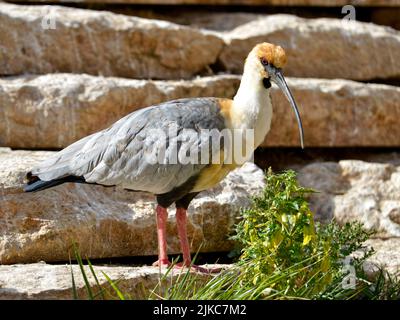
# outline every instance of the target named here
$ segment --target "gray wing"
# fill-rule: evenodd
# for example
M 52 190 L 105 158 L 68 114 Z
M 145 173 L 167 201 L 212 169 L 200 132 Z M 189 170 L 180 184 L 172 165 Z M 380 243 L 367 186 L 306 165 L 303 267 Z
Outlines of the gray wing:
M 119 120 L 109 128 L 84 138 L 67 147 L 32 170 L 32 174 L 45 181 L 61 178 L 70 175 L 83 176 L 86 181 L 106 185 L 118 185 L 128 189 L 148 191 L 156 194 L 160 194 L 168 192 L 187 181 L 191 177 L 196 175 L 208 164 L 200 161 L 201 157 L 205 155 L 210 159 L 220 151 L 220 147 L 210 142 L 210 135 L 199 134 L 201 129 L 213 130 L 213 134 L 216 139 L 220 139 L 219 133 L 225 128 L 224 119 L 220 113 L 217 98 L 191 98 L 171 101 L 136 111 Z

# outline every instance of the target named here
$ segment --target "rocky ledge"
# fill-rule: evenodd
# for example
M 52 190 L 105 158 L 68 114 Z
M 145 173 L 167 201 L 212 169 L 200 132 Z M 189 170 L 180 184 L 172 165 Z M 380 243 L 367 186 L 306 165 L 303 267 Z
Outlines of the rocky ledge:
M 209 32 L 186 27 L 163 21 L 137 18 L 100 11 L 79 9 L 56 6 L 22 6 L 0 3 L 0 32 L 2 39 L 0 46 L 0 75 L 11 75 L 29 73 L 69 72 L 97 74 L 135 78 L 189 78 L 215 62 L 223 44 L 223 40 Z
M 78 265 L 50 265 L 42 262 L 33 264 L 17 264 L 9 266 L 0 266 L 0 299 L 14 300 L 27 299 L 34 300 L 43 299 L 70 300 L 74 298 L 72 282 L 72 274 L 74 277 L 75 286 L 78 299 L 88 299 L 88 295 L 82 275 Z M 98 279 L 100 286 L 105 289 L 103 293 L 107 299 L 119 299 L 104 275 L 105 273 L 117 286 L 124 295 L 126 299 L 147 299 L 151 297 L 154 299 L 162 295 L 166 287 L 186 273 L 186 269 L 182 270 L 176 269 L 166 274 L 166 270 L 155 267 L 107 266 L 93 266 L 94 270 Z M 91 273 L 90 269 L 86 266 L 84 269 L 91 287 L 95 299 L 101 299 L 100 291 L 94 278 Z M 197 278 L 196 285 L 201 285 L 202 282 L 209 278 L 209 275 L 196 273 Z M 220 265 L 209 265 L 210 268 L 214 267 L 223 268 L 228 266 Z
M 73 273 L 78 299 L 88 299 L 87 293 L 80 269 L 77 265 L 53 265 L 42 263 L 6 265 L 0 266 L 0 299 L 73 299 L 72 275 Z M 181 274 L 179 270 L 174 270 L 165 277 L 165 271 L 155 267 L 145 266 L 141 267 L 115 266 L 93 266 L 101 286 L 107 289 L 104 293 L 108 299 L 117 299 L 116 295 L 110 287 L 103 273 L 104 272 L 112 281 L 116 283 L 127 299 L 148 299 L 153 292 L 152 299 L 162 295 L 167 285 L 176 280 Z M 393 238 L 386 240 L 377 239 L 369 240 L 367 244 L 375 249 L 376 253 L 365 262 L 364 268 L 368 275 L 373 278 L 381 267 L 394 276 L 400 276 L 400 239 Z M 88 276 L 89 283 L 95 295 L 99 292 L 96 282 L 87 266 L 84 270 Z M 203 281 L 209 279 L 209 275 L 197 273 L 196 285 L 201 285 Z M 208 265 L 212 267 L 229 267 L 229 265 Z M 95 298 L 101 298 L 98 294 Z
M 379 26 L 371 23 L 324 18 L 312 19 L 305 19 L 290 15 L 278 15 L 262 16 L 252 21 L 239 26 L 228 32 L 222 34 L 226 44 L 218 58 L 225 70 L 241 73 L 243 66 L 243 61 L 247 55 L 249 49 L 259 42 L 266 41 L 281 45 L 285 50 L 288 56 L 288 62 L 284 69 L 285 74 L 296 77 L 341 78 L 356 80 L 364 80 L 381 78 L 398 78 L 400 74 L 400 62 L 395 57 L 400 48 L 400 32 L 388 27 Z
M 115 76 L 131 78 L 173 79 L 186 78 L 201 74 L 209 74 L 218 71 L 241 73 L 245 57 L 255 44 L 266 41 L 278 44 L 285 48 L 289 58 L 285 72 L 287 76 L 325 78 L 342 78 L 358 80 L 391 79 L 400 77 L 400 60 L 395 58 L 400 49 L 400 32 L 391 28 L 363 22 L 324 18 L 314 19 L 305 19 L 290 15 L 261 15 L 251 21 L 246 21 L 232 29 L 220 32 L 190 27 L 154 19 L 147 19 L 101 11 L 70 8 L 59 6 L 24 6 L 0 3 L 0 32 L 2 39 L 0 46 L 0 75 L 17 75 L 25 73 L 34 73 L 38 74 L 60 72 L 87 73 L 95 75 Z M 228 18 L 215 16 L 215 19 L 225 20 Z M 227 19 L 238 19 L 233 16 Z
M 382 163 L 375 163 L 353 160 L 344 160 L 337 162 L 313 163 L 302 168 L 299 172 L 299 180 L 302 185 L 312 188 L 320 192 L 310 196 L 311 208 L 315 212 L 318 220 L 327 222 L 334 218 L 338 223 L 343 224 L 350 221 L 360 221 L 367 229 L 377 231 L 376 237 L 400 237 L 400 165 L 399 160 Z
M 240 77 L 236 75 L 223 75 L 208 77 L 200 77 L 193 80 L 175 81 L 134 80 L 130 79 L 69 74 L 50 74 L 37 76 L 29 75 L 0 78 L 0 145 L 18 148 L 52 149 L 65 147 L 82 137 L 105 128 L 127 114 L 140 108 L 178 98 L 189 97 L 211 96 L 233 98 L 240 83 Z M 287 78 L 288 83 L 298 104 L 302 118 L 305 131 L 305 142 L 307 147 L 384 146 L 399 146 L 400 127 L 397 120 L 400 116 L 400 88 L 388 85 L 360 83 L 348 80 L 335 80 L 300 78 Z M 271 88 L 274 112 L 271 130 L 262 146 L 287 147 L 299 145 L 298 131 L 294 114 L 282 93 L 275 85 Z

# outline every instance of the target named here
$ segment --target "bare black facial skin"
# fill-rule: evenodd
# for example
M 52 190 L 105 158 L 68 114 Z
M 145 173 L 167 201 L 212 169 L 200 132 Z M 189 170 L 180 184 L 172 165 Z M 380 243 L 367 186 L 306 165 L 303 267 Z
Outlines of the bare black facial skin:
M 270 88 L 271 86 L 270 78 L 263 78 L 263 84 L 266 89 Z

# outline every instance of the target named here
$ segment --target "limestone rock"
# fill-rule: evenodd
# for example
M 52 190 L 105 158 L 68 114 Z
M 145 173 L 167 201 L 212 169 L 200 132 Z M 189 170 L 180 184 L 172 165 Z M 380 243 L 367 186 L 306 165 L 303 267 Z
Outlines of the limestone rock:
M 19 264 L 8 266 L 4 265 L 0 266 L 0 300 L 19 300 L 23 299 L 36 300 L 40 299 L 43 300 L 69 300 L 73 299 L 71 268 L 73 273 L 78 296 L 79 299 L 88 299 L 88 297 L 85 286 L 79 266 L 75 265 L 51 265 L 43 263 L 31 264 Z M 108 284 L 103 272 L 115 283 L 126 298 L 137 299 L 148 299 L 152 290 L 157 294 L 162 294 L 168 284 L 176 280 L 180 272 L 179 270 L 173 270 L 164 277 L 164 270 L 160 271 L 158 267 L 104 266 L 94 266 L 94 270 L 101 286 L 106 289 L 110 294 L 104 293 L 106 298 L 111 299 L 117 299 L 115 292 Z M 87 265 L 85 271 L 94 294 L 98 293 L 99 291 L 95 281 Z M 209 277 L 204 274 L 197 274 L 197 286 Z M 224 267 L 222 264 L 217 267 Z M 96 299 L 100 299 L 99 295 Z
M 380 268 L 388 272 L 391 276 L 395 276 L 400 277 L 400 238 L 389 238 L 387 239 L 371 239 L 366 242 L 366 246 L 374 248 L 375 253 L 367 260 L 364 266 L 364 270 L 372 277 L 377 274 Z
M 157 254 L 156 222 L 154 213 L 155 199 L 151 194 L 121 190 L 117 188 L 92 185 L 65 184 L 36 193 L 22 193 L 23 176 L 34 164 L 50 155 L 50 152 L 16 151 L 2 149 L 0 156 L 0 264 L 25 263 L 42 261 L 68 261 L 69 250 L 73 242 L 78 242 L 83 257 L 96 258 L 153 255 Z M 248 163 L 233 172 L 229 176 L 213 189 L 203 192 L 193 200 L 188 212 L 188 226 L 189 240 L 195 253 L 201 245 L 201 252 L 230 251 L 233 243 L 228 241 L 228 237 L 239 216 L 240 208 L 249 206 L 250 196 L 262 190 L 264 183 L 264 173 L 253 164 Z M 170 208 L 167 228 L 168 236 L 168 253 L 180 253 L 179 239 L 176 232 L 174 209 Z
M 209 77 L 186 81 L 159 81 L 96 77 L 87 75 L 63 74 L 51 74 L 39 76 L 27 76 L 13 77 L 0 79 L 0 145 L 17 148 L 36 148 L 41 149 L 62 148 L 83 137 L 107 127 L 125 115 L 139 108 L 179 98 L 188 97 L 213 96 L 228 97 L 233 96 L 239 84 L 240 79 L 236 76 L 225 76 Z
M 0 3 L 0 75 L 15 75 L 25 73 L 34 73 L 38 74 L 60 72 L 84 73 L 109 76 L 121 76 L 131 78 L 173 79 L 190 77 L 202 71 L 215 62 L 223 44 L 222 40 L 211 32 L 197 30 L 167 22 L 132 17 L 105 12 L 55 6 L 23 6 Z
M 400 48 L 400 32 L 390 28 L 362 22 L 323 18 L 317 19 L 304 19 L 289 15 L 270 15 L 240 26 L 228 33 L 224 34 L 226 45 L 220 55 L 219 62 L 229 71 L 241 73 L 243 68 L 243 62 L 249 51 L 255 44 L 265 41 L 280 45 L 285 49 L 288 57 L 288 63 L 284 70 L 286 75 L 296 77 L 341 78 L 357 80 L 363 80 L 400 77 L 400 60 L 396 58 Z
M 19 148 L 37 149 L 62 148 L 83 137 L 107 127 L 125 115 L 139 108 L 177 98 L 202 96 L 233 97 L 241 80 L 239 76 L 223 75 L 184 81 L 153 81 L 98 77 L 86 75 L 62 74 L 50 74 L 41 76 L 29 76 L 9 77 L 0 79 L 0 146 Z M 288 78 L 287 81 L 298 104 L 304 125 L 306 147 L 345 146 L 399 146 L 400 129 L 396 119 L 400 118 L 400 88 L 386 85 L 364 84 L 346 80 L 300 79 Z M 272 86 L 272 99 L 274 111 L 271 130 L 266 137 L 263 146 L 299 146 L 299 140 L 297 124 L 289 103 L 277 87 Z
M 337 162 L 314 163 L 306 166 L 299 171 L 298 180 L 303 185 L 321 192 L 310 196 L 311 208 L 316 214 L 317 219 L 323 221 L 330 221 L 333 217 L 340 224 L 352 221 L 360 221 L 367 229 L 377 231 L 376 237 L 400 237 L 400 166 L 389 163 L 371 163 L 355 160 L 345 160 Z
M 225 71 L 241 73 L 244 60 L 250 49 L 259 42 L 268 41 L 282 45 L 287 51 L 289 62 L 285 72 L 288 76 L 305 77 L 338 78 L 361 80 L 400 78 L 400 63 L 396 55 L 400 48 L 400 32 L 390 28 L 367 23 L 337 19 L 304 19 L 289 15 L 273 15 L 269 16 L 245 14 L 220 16 L 212 23 L 213 18 L 195 19 L 193 26 L 209 25 L 213 28 L 224 32 L 216 32 L 193 28 L 155 19 L 147 19 L 101 11 L 53 6 L 25 6 L 0 3 L 0 31 L 2 38 L 0 45 L 0 75 L 16 75 L 24 73 L 38 74 L 60 72 L 86 73 L 97 75 L 137 78 L 169 79 L 188 78 L 198 74 L 210 74 L 210 67 L 218 60 L 218 67 Z M 237 27 L 230 31 L 225 31 L 233 27 Z

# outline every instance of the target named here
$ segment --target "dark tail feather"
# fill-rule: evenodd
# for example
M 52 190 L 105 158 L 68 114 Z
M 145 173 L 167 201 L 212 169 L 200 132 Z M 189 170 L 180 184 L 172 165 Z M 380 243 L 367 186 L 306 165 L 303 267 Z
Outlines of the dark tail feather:
M 24 190 L 26 192 L 30 192 L 39 191 L 56 186 L 65 182 L 59 179 L 58 180 L 44 181 L 39 180 L 30 184 L 25 185 Z
M 32 192 L 39 191 L 53 187 L 67 182 L 84 183 L 85 183 L 85 179 L 83 177 L 69 176 L 62 178 L 49 181 L 43 181 L 29 173 L 28 174 L 27 176 L 29 181 L 27 185 L 25 185 L 24 190 L 26 192 Z

